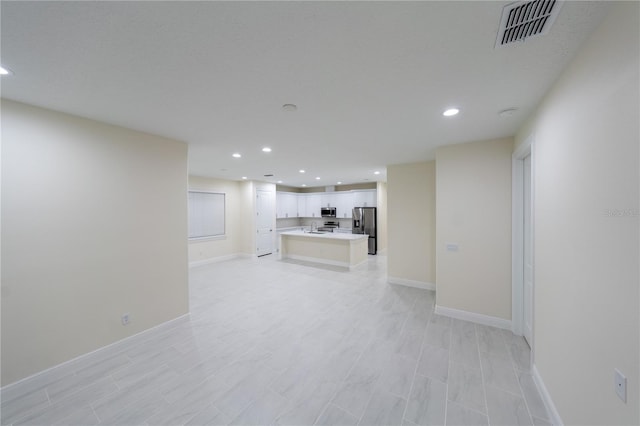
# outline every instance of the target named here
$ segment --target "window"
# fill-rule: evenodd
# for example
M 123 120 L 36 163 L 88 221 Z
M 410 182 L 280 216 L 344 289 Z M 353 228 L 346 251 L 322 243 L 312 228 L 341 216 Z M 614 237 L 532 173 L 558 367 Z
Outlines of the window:
M 197 191 L 188 191 L 189 221 L 189 239 L 206 238 L 220 236 L 224 236 L 225 232 L 225 193 L 216 193 Z

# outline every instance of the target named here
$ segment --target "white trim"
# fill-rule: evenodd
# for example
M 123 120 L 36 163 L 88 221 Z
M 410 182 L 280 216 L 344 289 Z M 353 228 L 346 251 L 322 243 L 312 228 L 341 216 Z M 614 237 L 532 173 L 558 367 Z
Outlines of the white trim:
M 188 320 L 190 312 L 152 327 L 104 346 L 61 363 L 36 373 L 0 388 L 0 392 L 4 393 L 14 387 L 25 382 L 35 379 L 46 374 L 51 373 L 55 370 L 94 355 L 101 352 L 106 351 L 140 336 L 154 331 L 158 331 L 164 328 L 170 328 L 177 323 Z
M 396 277 L 388 276 L 387 281 L 388 283 L 423 289 L 428 290 L 436 290 L 436 284 L 434 283 L 412 280 Z
M 552 425 L 557 426 L 565 426 L 556 407 L 542 379 L 536 366 L 533 364 L 532 370 L 532 374 L 534 381 L 538 391 L 541 396 L 543 401 Z
M 217 235 L 198 237 L 192 237 L 188 238 L 188 242 L 191 244 L 192 243 L 197 243 L 211 241 L 226 240 L 227 236 L 226 234 L 219 234 L 221 235 Z
M 532 163 L 532 169 L 531 190 L 533 195 L 533 145 L 534 135 L 532 134 L 512 153 L 512 317 L 512 332 L 517 335 L 523 336 L 523 316 L 524 312 L 523 308 L 524 292 L 523 273 L 524 269 L 523 260 L 523 245 L 524 235 L 523 222 L 524 218 L 523 205 L 523 174 L 524 166 L 523 161 L 527 156 L 531 155 Z M 533 214 L 531 219 L 533 222 Z
M 217 263 L 238 258 L 240 257 L 240 254 L 233 254 L 229 255 L 214 257 L 196 261 L 189 262 L 189 268 L 193 268 L 210 264 Z
M 509 330 L 511 330 L 512 325 L 510 320 L 462 310 L 435 305 L 435 312 L 436 314 L 458 319 L 489 326 Z
M 296 260 L 311 262 L 343 267 L 350 268 L 349 263 L 332 260 L 321 258 L 312 257 L 295 255 L 296 254 L 287 254 L 281 258 L 287 258 L 291 259 Z M 361 264 L 367 261 L 366 260 L 362 262 L 360 264 Z M 359 264 L 352 266 L 354 267 L 359 265 Z

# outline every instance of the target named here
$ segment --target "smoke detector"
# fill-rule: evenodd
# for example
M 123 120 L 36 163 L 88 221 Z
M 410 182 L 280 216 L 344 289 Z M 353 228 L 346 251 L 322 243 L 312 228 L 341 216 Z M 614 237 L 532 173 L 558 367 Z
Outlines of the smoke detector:
M 495 46 L 497 48 L 518 42 L 522 42 L 529 38 L 547 34 L 558 14 L 562 5 L 562 1 L 558 0 L 529 0 L 512 3 L 504 7 Z

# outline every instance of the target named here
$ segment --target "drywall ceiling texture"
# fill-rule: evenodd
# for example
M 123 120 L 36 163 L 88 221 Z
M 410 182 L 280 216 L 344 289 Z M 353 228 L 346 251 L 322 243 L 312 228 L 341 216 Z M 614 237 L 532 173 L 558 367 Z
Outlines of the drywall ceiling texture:
M 388 256 L 388 274 L 390 282 L 400 282 L 411 285 L 434 287 L 435 280 L 435 205 L 436 199 L 435 162 L 429 162 L 395 165 L 388 167 L 387 198 L 387 234 Z
M 15 73 L 1 82 L 4 97 L 188 142 L 190 174 L 238 180 L 245 175 L 251 180 L 284 181 L 284 185 L 334 185 L 338 180 L 346 183 L 385 180 L 385 165 L 433 160 L 435 146 L 512 136 L 603 16 L 609 2 L 565 2 L 549 35 L 500 49 L 493 49 L 503 8 L 509 1 L 345 2 L 223 2 L 205 1 L 1 2 L 2 62 Z M 463 111 L 453 120 L 440 114 L 453 104 Z M 518 113 L 509 118 L 500 118 L 498 111 L 518 106 Z M 295 113 L 281 110 L 285 102 L 299 105 Z M 260 151 L 264 144 L 274 148 L 269 155 Z M 244 154 L 240 160 L 230 157 L 235 151 Z
M 517 137 L 520 142 L 534 135 L 535 232 L 535 319 L 534 324 L 535 364 L 564 423 L 568 425 L 640 425 L 640 313 L 639 233 L 640 189 L 639 129 L 640 103 L 640 5 L 637 1 L 616 4 L 611 14 L 583 48 L 545 99 L 536 115 Z M 614 368 L 627 376 L 627 403 L 622 402 L 614 392 Z
M 187 144 L 18 103 L 2 100 L 2 385 L 8 384 L 180 316 L 188 312 L 187 252 Z M 130 314 L 130 325 L 122 326 L 121 315 Z
M 437 306 L 454 309 L 506 320 L 511 320 L 511 158 L 514 140 L 508 139 L 462 144 L 438 148 L 436 155 L 436 258 Z M 457 250 L 447 250 L 448 245 L 457 245 Z

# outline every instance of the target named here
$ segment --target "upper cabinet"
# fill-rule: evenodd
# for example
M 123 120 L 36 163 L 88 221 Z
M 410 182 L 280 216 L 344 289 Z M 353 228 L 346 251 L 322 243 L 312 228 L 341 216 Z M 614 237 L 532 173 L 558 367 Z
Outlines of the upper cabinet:
M 322 193 L 309 193 L 305 194 L 306 202 L 306 215 L 303 217 L 321 217 L 320 211 L 322 204 Z
M 280 192 L 276 192 L 276 218 L 294 218 L 298 217 L 298 205 L 297 194 L 292 193 Z
M 351 191 L 342 191 L 340 192 L 335 192 L 336 206 L 336 214 L 337 218 L 352 218 L 353 200 L 353 195 Z
M 377 207 L 377 190 L 352 190 L 353 198 L 353 207 Z
M 307 207 L 306 202 L 307 198 L 306 194 L 296 194 L 297 196 L 298 213 L 298 217 L 307 217 Z
M 336 219 L 352 218 L 352 209 L 355 207 L 375 207 L 377 203 L 377 191 L 374 189 L 366 190 L 340 191 L 333 192 L 315 193 L 298 193 L 276 192 L 276 218 L 294 218 L 298 217 L 315 218 L 321 218 L 320 211 L 321 207 L 336 207 Z

